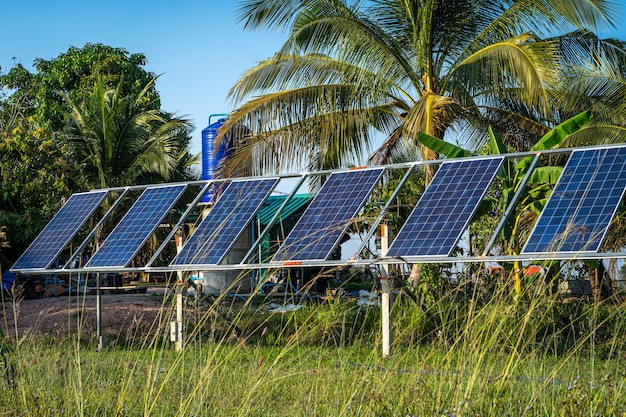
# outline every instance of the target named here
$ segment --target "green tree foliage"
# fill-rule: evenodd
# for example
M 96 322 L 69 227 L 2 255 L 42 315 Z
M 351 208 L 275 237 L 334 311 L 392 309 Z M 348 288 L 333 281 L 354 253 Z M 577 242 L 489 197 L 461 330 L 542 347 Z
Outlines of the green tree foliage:
M 60 207 L 64 197 L 68 196 L 71 188 L 75 185 L 71 179 L 66 161 L 63 156 L 63 151 L 55 142 L 46 130 L 34 127 L 30 119 L 16 119 L 9 128 L 0 130 L 0 225 L 6 227 L 6 237 L 9 247 L 1 249 L 3 267 L 10 264 L 15 255 L 20 253 L 39 232 L 43 226 Z
M 254 132 L 240 152 L 259 152 L 260 165 L 277 169 L 306 161 L 315 168 L 344 165 L 358 158 L 373 145 L 374 131 L 383 132 L 385 139 L 370 160 L 381 163 L 392 161 L 403 144 L 419 145 L 418 134 L 422 132 L 441 139 L 451 131 L 482 132 L 495 120 L 516 126 L 514 133 L 518 141 L 525 138 L 528 148 L 561 119 L 557 108 L 563 89 L 563 80 L 572 73 L 573 64 L 589 54 L 587 35 L 610 22 L 615 15 L 614 2 L 602 0 L 500 0 L 440 0 L 410 1 L 378 0 L 366 2 L 327 0 L 294 1 L 250 0 L 242 3 L 238 13 L 246 29 L 283 29 L 289 36 L 282 49 L 272 57 L 246 72 L 231 90 L 231 99 L 239 106 L 224 125 L 222 133 L 239 123 L 249 126 Z M 422 158 L 436 158 L 430 150 L 422 148 Z
M 162 110 L 154 75 L 144 69 L 146 59 L 143 54 L 129 54 L 126 50 L 98 44 L 88 44 L 83 48 L 72 48 L 52 60 L 37 59 L 35 63 L 36 73 L 31 73 L 19 64 L 0 77 L 0 164 L 2 184 L 0 188 L 0 226 L 5 226 L 11 251 L 3 249 L 1 253 L 10 261 L 31 241 L 71 193 L 102 187 L 194 179 L 198 177 L 193 169 L 198 159 L 189 153 L 190 127 L 189 121 L 174 116 Z
M 156 76 L 143 68 L 148 63 L 144 54 L 131 54 L 122 48 L 116 48 L 101 44 L 86 44 L 83 48 L 70 47 L 68 51 L 51 60 L 36 59 L 34 65 L 36 72 L 31 74 L 19 64 L 8 72 L 3 78 L 3 84 L 10 89 L 15 89 L 15 97 L 32 104 L 33 114 L 38 125 L 52 131 L 59 131 L 64 125 L 63 113 L 68 110 L 64 95 L 76 102 L 82 102 L 89 96 L 96 82 L 102 81 L 107 88 L 114 88 L 120 85 L 122 89 L 121 95 L 137 96 L 148 82 Z M 144 95 L 144 100 L 150 103 L 151 109 L 161 109 L 158 93 L 153 84 L 152 89 Z
M 398 232 L 408 217 L 423 193 L 425 188 L 425 179 L 424 170 L 420 168 L 414 169 L 411 172 L 393 200 L 388 207 L 385 219 L 385 223 L 390 227 L 390 231 L 394 233 Z M 365 209 L 366 216 L 377 215 L 382 205 L 390 199 L 406 175 L 406 171 L 397 169 L 386 172 L 382 187 L 375 189 L 372 201 Z M 414 146 L 403 150 L 396 158 L 397 163 L 409 162 L 414 161 L 419 158 L 418 151 Z
M 591 109 L 594 115 L 593 121 L 568 138 L 566 146 L 581 146 L 602 143 L 620 143 L 626 141 L 626 42 L 618 39 L 611 39 L 601 42 L 594 36 L 590 34 L 585 34 L 586 42 L 581 43 L 587 54 L 579 55 L 577 60 L 572 62 L 563 81 L 563 93 L 558 104 L 564 117 L 577 113 L 581 109 Z
M 106 89 L 103 80 L 97 80 L 90 94 L 82 103 L 76 103 L 67 95 L 63 95 L 72 109 L 67 115 L 68 122 L 62 136 L 70 151 L 69 158 L 78 167 L 83 188 L 104 188 L 131 184 L 170 181 L 179 165 L 179 158 L 185 154 L 187 142 L 181 142 L 181 133 L 186 133 L 189 123 L 183 119 L 169 117 L 158 110 L 152 109 L 153 104 L 147 97 L 154 86 L 154 80 L 150 80 L 136 96 L 123 95 L 123 81 L 114 89 Z
M 520 253 L 522 243 L 526 238 L 530 228 L 537 216 L 543 208 L 562 170 L 560 166 L 537 166 L 529 173 L 534 157 L 530 156 L 523 158 L 517 162 L 510 159 L 505 160 L 502 168 L 496 176 L 499 181 L 501 194 L 500 199 L 501 208 L 500 213 L 505 213 L 511 204 L 515 204 L 515 208 L 505 224 L 501 231 L 501 253 L 516 255 Z M 592 119 L 591 111 L 585 111 L 563 122 L 543 136 L 530 150 L 535 151 L 549 150 L 557 147 L 582 128 Z M 458 146 L 420 132 L 419 139 L 422 144 L 435 152 L 451 157 L 472 157 L 473 153 Z M 509 152 L 498 135 L 489 129 L 491 154 L 503 154 Z M 517 295 L 522 295 L 521 277 L 517 261 L 514 266 L 515 272 L 515 287 Z M 513 201 L 514 195 L 520 191 L 518 202 Z
M 551 185 L 555 184 L 562 170 L 560 166 L 537 166 L 532 172 L 524 186 L 514 213 L 500 233 L 504 243 L 503 251 L 512 254 L 519 254 L 521 249 L 519 233 L 528 232 L 519 230 L 525 216 L 530 213 L 536 215 L 540 213 L 551 191 Z M 507 159 L 497 175 L 501 189 L 501 212 L 503 212 L 512 204 L 513 198 L 526 176 L 534 158 L 533 156 L 523 158 L 517 162 Z M 581 129 L 592 119 L 591 111 L 585 111 L 563 122 L 543 136 L 530 150 L 539 151 L 556 148 L 564 142 L 567 138 Z M 449 158 L 474 156 L 473 152 L 461 148 L 455 145 L 431 136 L 421 133 L 418 138 L 422 144 L 437 153 L 445 155 Z M 506 154 L 508 150 L 498 135 L 490 129 L 490 146 L 492 154 Z

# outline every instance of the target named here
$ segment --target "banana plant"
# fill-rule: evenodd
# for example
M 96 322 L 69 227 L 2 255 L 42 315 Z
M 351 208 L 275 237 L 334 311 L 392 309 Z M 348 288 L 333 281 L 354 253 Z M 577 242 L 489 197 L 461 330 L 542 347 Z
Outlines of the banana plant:
M 520 186 L 524 186 L 515 210 L 501 230 L 501 238 L 505 243 L 505 248 L 510 255 L 518 255 L 521 250 L 520 231 L 524 217 L 531 213 L 539 214 L 543 208 L 551 192 L 553 186 L 561 174 L 563 167 L 559 166 L 539 166 L 535 168 L 524 185 L 523 180 L 531 166 L 534 156 L 527 156 L 516 162 L 511 159 L 506 159 L 497 175 L 501 185 L 502 196 L 501 201 L 503 213 L 508 208 Z M 552 149 L 559 146 L 565 139 L 586 124 L 592 117 L 591 112 L 587 110 L 561 123 L 541 138 L 530 150 L 538 152 Z M 450 158 L 475 156 L 477 154 L 450 143 L 420 132 L 418 139 L 423 145 L 440 154 Z M 489 142 L 492 154 L 507 154 L 507 149 L 499 136 L 489 127 Z M 515 288 L 516 294 L 521 296 L 523 292 L 519 264 L 515 263 L 513 267 L 515 280 Z M 479 208 L 478 213 L 487 212 L 485 205 L 494 204 L 486 199 Z

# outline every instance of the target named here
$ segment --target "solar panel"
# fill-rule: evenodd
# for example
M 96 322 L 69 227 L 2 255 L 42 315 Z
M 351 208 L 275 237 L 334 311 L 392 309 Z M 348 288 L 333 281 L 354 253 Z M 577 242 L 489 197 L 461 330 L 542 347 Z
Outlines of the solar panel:
M 387 256 L 398 257 L 449 256 L 464 230 L 466 229 L 475 211 L 500 167 L 505 157 L 456 161 L 447 161 L 442 164 L 428 187 L 411 213 L 387 252 Z
M 90 268 L 97 267 L 125 267 L 137 253 L 184 191 L 186 187 L 184 184 L 174 186 L 167 186 L 147 188 L 138 199 L 84 267 Z
M 68 200 L 12 267 L 12 270 L 37 269 L 45 269 L 56 259 L 74 236 L 105 198 L 107 191 L 93 192 L 74 194 Z
M 256 213 L 261 205 L 277 184 L 279 179 L 267 179 L 265 180 L 248 180 L 231 182 L 223 192 L 211 210 L 182 248 L 181 252 L 170 265 L 214 265 L 219 264 Z
M 350 221 L 357 213 L 381 176 L 384 169 L 356 170 L 331 174 L 318 193 L 274 256 L 273 261 L 308 260 L 326 260 L 341 238 Z
M 522 252 L 526 253 L 565 252 L 597 252 L 626 190 L 626 147 L 576 151 L 572 153 L 563 171 Z

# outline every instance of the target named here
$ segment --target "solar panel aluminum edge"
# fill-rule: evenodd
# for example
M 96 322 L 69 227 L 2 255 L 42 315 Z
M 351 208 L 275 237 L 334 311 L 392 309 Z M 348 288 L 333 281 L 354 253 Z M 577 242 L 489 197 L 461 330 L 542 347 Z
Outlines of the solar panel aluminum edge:
M 523 254 L 555 253 L 563 254 L 574 253 L 595 253 L 599 250 L 626 190 L 626 147 L 612 147 L 573 151 L 547 203 L 539 217 L 522 251 Z
M 15 263 L 11 269 L 17 271 L 31 269 L 46 269 L 55 261 L 75 235 L 101 204 L 108 193 L 107 191 L 94 191 L 90 192 L 73 194 Z
M 86 264 L 84 268 L 109 267 L 124 267 L 131 261 L 167 214 L 186 189 L 186 184 L 177 185 L 159 186 L 146 188 L 96 252 Z
M 386 257 L 419 258 L 438 256 L 449 256 L 466 228 L 506 157 L 502 156 L 486 158 L 443 162 L 427 188 L 389 248 Z
M 356 215 L 382 175 L 384 168 L 375 168 L 332 173 L 309 205 L 272 259 L 275 262 L 298 261 L 325 261 L 339 242 L 351 219 Z
M 272 179 L 237 180 L 230 182 L 218 198 L 216 203 L 184 245 L 181 251 L 169 265 L 215 265 L 220 264 L 238 239 L 266 199 L 278 184 L 279 178 L 270 178 Z

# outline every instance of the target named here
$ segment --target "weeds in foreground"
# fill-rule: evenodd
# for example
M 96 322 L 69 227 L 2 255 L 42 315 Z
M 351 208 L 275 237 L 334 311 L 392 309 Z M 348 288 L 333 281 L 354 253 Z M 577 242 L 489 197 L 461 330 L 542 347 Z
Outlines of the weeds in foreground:
M 501 293 L 487 298 L 452 291 L 422 311 L 402 295 L 394 303 L 394 355 L 386 360 L 380 357 L 380 315 L 377 307 L 358 307 L 354 300 L 342 299 L 307 304 L 300 310 L 284 313 L 269 313 L 266 300 L 255 298 L 245 302 L 224 297 L 210 304 L 199 303 L 188 310 L 188 339 L 184 350 L 177 353 L 167 338 L 169 322 L 162 320 L 147 337 L 132 333 L 120 333 L 109 350 L 96 353 L 95 342 L 75 334 L 51 340 L 28 338 L 19 341 L 11 355 L 17 366 L 17 386 L 1 388 L 0 413 L 37 416 L 67 415 L 222 416 L 464 416 L 537 415 L 562 416 L 585 415 L 622 416 L 626 413 L 626 335 L 626 310 L 615 305 L 594 305 L 584 302 L 565 303 L 557 298 L 529 294 L 525 299 L 513 300 Z M 429 317 L 436 317 L 437 327 Z

